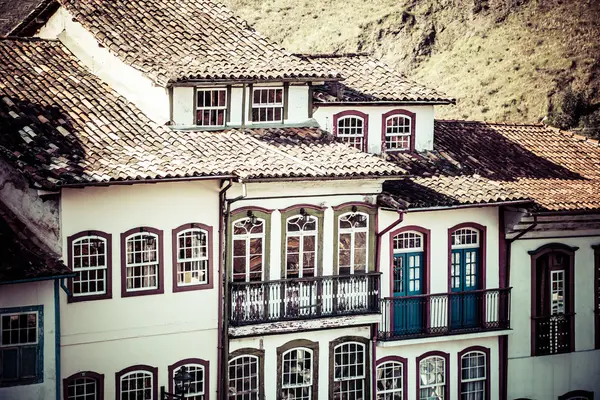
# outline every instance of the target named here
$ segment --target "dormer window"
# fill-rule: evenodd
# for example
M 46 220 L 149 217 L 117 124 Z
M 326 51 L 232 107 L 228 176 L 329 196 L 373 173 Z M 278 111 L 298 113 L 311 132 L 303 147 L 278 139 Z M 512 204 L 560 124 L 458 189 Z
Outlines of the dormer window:
M 262 88 L 253 88 L 252 113 L 252 122 L 283 122 L 284 108 L 284 91 L 283 87 L 262 87 Z
M 227 109 L 227 88 L 218 88 L 216 89 L 197 89 L 196 94 L 196 125 L 203 127 L 221 127 L 225 126 Z
M 414 150 L 415 114 L 404 110 L 393 110 L 383 115 L 383 127 L 382 136 L 384 148 L 385 151 L 410 151 Z
M 358 111 L 351 110 L 338 113 L 333 116 L 334 122 L 334 136 L 338 137 L 343 143 L 356 148 L 362 151 L 367 151 L 368 147 L 367 141 L 368 125 L 368 115 Z

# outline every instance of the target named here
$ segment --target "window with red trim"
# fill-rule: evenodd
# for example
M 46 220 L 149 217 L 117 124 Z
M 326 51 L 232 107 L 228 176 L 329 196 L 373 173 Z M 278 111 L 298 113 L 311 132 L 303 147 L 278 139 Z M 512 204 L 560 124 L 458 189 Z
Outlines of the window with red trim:
M 63 380 L 63 396 L 64 400 L 104 400 L 104 375 L 89 371 L 85 371 L 74 374 Z
M 168 367 L 169 373 L 169 393 L 175 393 L 175 384 L 174 379 L 175 375 L 181 368 L 185 366 L 187 371 L 192 377 L 188 391 L 185 395 L 185 399 L 198 400 L 209 400 L 209 362 L 204 360 L 195 358 L 182 360 Z
M 157 368 L 145 365 L 138 365 L 126 368 L 120 371 L 115 374 L 117 393 L 117 399 L 124 400 L 158 400 L 157 381 Z
M 354 147 L 362 151 L 368 151 L 368 114 L 353 110 L 339 112 L 333 116 L 334 128 L 334 136 L 340 139 L 340 141 L 352 147 Z
M 159 294 L 164 292 L 163 275 L 163 234 L 162 230 L 148 227 L 138 227 L 121 234 L 121 248 L 122 272 L 121 276 L 122 280 L 121 295 L 124 297 L 140 295 Z
M 490 353 L 489 349 L 479 346 L 473 346 L 462 351 L 458 354 L 459 370 L 459 384 L 460 398 L 465 400 L 478 399 L 484 400 L 490 398 L 489 391 L 490 367 L 489 363 Z
M 574 248 L 561 244 L 549 244 L 529 253 L 532 257 L 532 353 L 537 356 L 569 352 L 574 350 L 574 281 L 574 251 L 578 248 Z
M 212 227 L 198 223 L 189 223 L 180 226 L 172 231 L 173 253 L 173 290 L 174 292 L 198 289 L 205 289 L 212 288 L 211 275 L 212 267 Z
M 407 380 L 406 359 L 396 356 L 388 356 L 390 357 L 385 357 L 377 362 L 376 373 L 376 380 L 377 400 L 405 400 L 408 398 L 407 393 Z
M 414 150 L 415 130 L 415 114 L 405 110 L 394 110 L 382 115 L 382 131 L 383 149 L 388 152 L 399 151 L 410 151 Z
M 448 383 L 449 372 L 448 368 L 449 354 L 437 351 L 433 351 L 424 354 L 417 358 L 417 399 L 422 400 L 443 400 L 449 398 L 449 381 Z
M 68 301 L 75 301 L 105 299 L 112 297 L 111 267 L 112 249 L 112 235 L 104 232 L 90 230 L 73 235 L 67 238 L 68 248 L 68 265 L 77 275 L 73 278 L 69 280 L 69 283 L 72 295 Z

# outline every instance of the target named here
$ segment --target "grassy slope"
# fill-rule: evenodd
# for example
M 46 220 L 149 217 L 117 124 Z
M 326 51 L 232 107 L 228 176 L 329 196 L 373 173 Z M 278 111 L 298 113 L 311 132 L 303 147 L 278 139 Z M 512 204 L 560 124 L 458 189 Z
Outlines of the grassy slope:
M 546 115 L 550 97 L 571 82 L 577 87 L 597 89 L 600 85 L 600 0 L 416 0 L 224 0 L 235 12 L 264 34 L 293 52 L 344 52 L 369 51 L 382 58 L 412 79 L 441 90 L 458 99 L 457 106 L 439 107 L 438 116 L 448 118 L 463 118 L 499 121 L 519 121 L 536 122 Z M 488 8 L 473 13 L 473 1 L 486 3 Z

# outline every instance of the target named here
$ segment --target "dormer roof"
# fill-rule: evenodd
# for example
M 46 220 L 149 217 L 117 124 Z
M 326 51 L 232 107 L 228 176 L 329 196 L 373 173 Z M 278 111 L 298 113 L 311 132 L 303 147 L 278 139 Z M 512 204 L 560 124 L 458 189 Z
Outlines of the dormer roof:
M 315 103 L 325 104 L 354 103 L 417 103 L 446 104 L 455 103 L 454 99 L 438 91 L 426 87 L 408 79 L 403 75 L 381 61 L 373 58 L 365 53 L 356 53 L 354 54 L 304 54 L 299 56 L 330 69 L 339 71 L 344 78 L 343 82 L 329 82 L 324 85 L 314 89 L 313 96 Z
M 139 70 L 157 84 L 163 87 L 175 82 L 190 80 L 214 81 L 225 80 L 327 80 L 340 78 L 337 72 L 292 55 L 257 32 L 223 5 L 210 0 L 59 0 L 66 10 L 106 48 L 125 63 Z
M 346 178 L 400 176 L 405 172 L 401 167 L 371 154 L 366 154 L 334 141 L 327 133 L 316 128 L 233 129 L 214 132 L 175 130 L 155 124 L 136 107 L 87 70 L 60 42 L 40 39 L 2 39 L 0 43 L 0 154 L 28 177 L 37 188 L 51 189 L 65 185 L 106 184 L 125 181 L 176 179 L 182 180 L 200 177 L 229 177 L 249 179 L 282 178 Z

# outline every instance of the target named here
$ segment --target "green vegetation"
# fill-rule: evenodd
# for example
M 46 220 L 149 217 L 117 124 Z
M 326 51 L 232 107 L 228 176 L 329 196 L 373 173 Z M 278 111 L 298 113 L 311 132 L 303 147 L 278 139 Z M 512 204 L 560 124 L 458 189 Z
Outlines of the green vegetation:
M 495 121 L 538 122 L 547 115 L 554 122 L 567 87 L 584 94 L 590 108 L 600 100 L 600 1 L 596 0 L 273 0 L 224 0 L 230 7 L 259 31 L 294 52 L 345 52 L 368 51 L 381 58 L 412 79 L 440 90 L 458 99 L 457 106 L 438 107 L 438 117 L 477 119 Z M 599 122 L 594 112 L 576 118 L 578 127 Z

